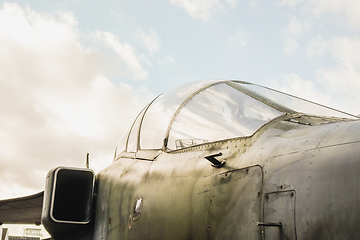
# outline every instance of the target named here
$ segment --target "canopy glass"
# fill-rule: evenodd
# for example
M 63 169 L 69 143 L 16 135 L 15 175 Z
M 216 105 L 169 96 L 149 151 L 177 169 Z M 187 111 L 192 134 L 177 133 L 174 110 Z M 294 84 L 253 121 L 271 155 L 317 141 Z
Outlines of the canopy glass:
M 240 81 L 228 81 L 210 80 L 190 83 L 165 93 L 156 98 L 152 103 L 143 109 L 128 132 L 124 135 L 118 146 L 116 155 L 122 152 L 135 152 L 141 149 L 162 149 L 168 151 L 180 149 L 210 142 L 232 138 L 250 136 L 266 123 L 279 116 L 301 112 L 305 112 L 324 116 L 328 116 L 352 118 L 357 117 L 329 108 L 264 87 L 258 85 Z

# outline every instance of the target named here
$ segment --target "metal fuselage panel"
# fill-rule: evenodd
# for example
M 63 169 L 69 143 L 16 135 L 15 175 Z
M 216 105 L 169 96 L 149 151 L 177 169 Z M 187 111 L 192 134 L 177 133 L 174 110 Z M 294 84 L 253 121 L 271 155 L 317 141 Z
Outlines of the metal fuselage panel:
M 170 153 L 162 153 L 153 161 L 126 158 L 122 158 L 97 175 L 97 204 L 95 218 L 94 239 L 319 239 L 350 239 L 359 234 L 358 224 L 360 191 L 357 186 L 360 179 L 359 143 L 357 139 L 358 134 L 350 133 L 359 128 L 359 122 L 348 122 L 308 126 L 279 120 L 265 126 L 252 137 L 239 139 L 235 139 Z M 221 168 L 214 168 L 203 156 L 222 152 L 221 160 L 226 159 L 226 164 Z M 282 222 L 282 229 L 256 226 L 256 221 L 265 221 Z M 141 202 L 140 214 L 135 211 L 138 202 Z
M 119 236 L 123 239 L 224 239 L 224 234 L 230 238 L 238 235 L 260 237 L 260 230 L 255 223 L 261 219 L 261 208 L 262 170 L 260 166 L 253 166 L 246 168 L 213 168 L 204 156 L 210 152 L 218 152 L 223 146 L 211 151 L 200 151 L 175 154 L 162 154 L 155 162 L 131 159 L 120 159 L 110 168 L 100 173 L 98 177 L 98 199 L 96 212 L 95 239 L 113 239 Z M 142 198 L 142 209 L 139 217 L 133 220 L 134 208 L 136 200 Z M 225 157 L 233 158 L 238 155 L 234 154 L 230 157 L 227 153 Z M 227 231 L 233 228 L 240 231 Z M 217 229 L 223 229 L 222 233 Z
M 263 209 L 264 221 L 283 222 L 282 230 L 277 229 L 278 233 L 274 234 L 274 228 L 270 227 L 263 228 L 265 239 L 355 239 L 360 233 L 358 226 L 360 222 L 359 218 L 360 210 L 358 203 L 360 199 L 360 190 L 358 186 L 360 179 L 360 152 L 359 131 L 360 125 L 359 121 L 312 126 L 304 126 L 296 127 L 298 131 L 288 130 L 275 135 L 273 147 L 266 147 L 261 143 L 266 134 L 262 135 L 251 150 L 251 154 L 271 156 L 262 160 L 261 164 L 264 170 Z M 289 125 L 283 122 L 276 125 L 279 127 L 284 124 Z M 282 148 L 277 148 L 279 140 Z
M 98 233 L 99 239 L 112 239 L 120 235 L 125 239 L 186 239 L 190 236 L 206 237 L 207 231 L 207 215 L 208 209 L 204 203 L 208 202 L 212 168 L 206 168 L 207 162 L 199 163 L 190 156 L 182 161 L 172 158 L 172 162 L 160 158 L 157 162 L 152 162 L 144 160 L 122 159 L 116 162 L 113 167 L 106 172 L 100 174 L 99 183 L 99 201 L 97 209 L 97 214 L 101 213 L 102 219 L 97 220 L 96 227 L 102 226 L 103 231 Z M 134 212 L 135 201 L 142 198 L 142 209 L 140 214 L 136 219 L 132 219 Z

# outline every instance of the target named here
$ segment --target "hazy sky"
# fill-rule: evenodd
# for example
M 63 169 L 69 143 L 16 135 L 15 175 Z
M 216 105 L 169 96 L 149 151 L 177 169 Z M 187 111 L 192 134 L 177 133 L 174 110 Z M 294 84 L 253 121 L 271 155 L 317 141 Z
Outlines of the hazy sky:
M 360 89 L 360 2 L 349 0 L 285 0 L 271 1 L 249 0 L 176 0 L 140 1 L 136 0 L 74 1 L 36 1 L 0 1 L 0 183 L 0 199 L 39 192 L 44 188 L 46 173 L 52 168 L 60 165 L 84 167 L 86 154 L 90 152 L 92 168 L 97 172 L 111 163 L 115 148 L 123 133 L 143 106 L 160 93 L 187 82 L 206 79 L 239 79 L 272 87 L 359 115 Z

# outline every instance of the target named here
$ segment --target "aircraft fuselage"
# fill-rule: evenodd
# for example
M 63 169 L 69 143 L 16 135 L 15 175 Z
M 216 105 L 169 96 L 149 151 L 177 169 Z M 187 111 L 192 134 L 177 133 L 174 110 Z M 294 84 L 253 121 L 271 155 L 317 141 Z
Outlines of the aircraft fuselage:
M 130 157 L 122 157 L 97 175 L 97 197 L 94 232 L 94 239 L 282 239 L 352 239 L 359 234 L 358 222 L 360 191 L 358 187 L 360 164 L 359 158 L 360 144 L 357 133 L 360 125 L 358 121 L 331 123 L 319 118 L 303 116 L 298 118 L 300 122 L 293 121 L 294 117 L 285 116 L 274 120 L 264 126 L 252 136 L 215 142 L 168 153 L 163 152 L 153 153 L 149 151 L 142 153 L 142 158 Z M 223 167 L 213 167 L 204 157 L 222 152 L 222 156 L 216 158 L 226 162 Z M 281 223 L 281 227 L 275 226 L 258 226 L 257 222 L 268 223 Z M 146 159 L 145 155 L 157 157 L 151 160 Z M 312 125 L 304 124 L 312 121 L 317 123 Z M 135 209 L 137 204 L 140 205 L 137 213 Z

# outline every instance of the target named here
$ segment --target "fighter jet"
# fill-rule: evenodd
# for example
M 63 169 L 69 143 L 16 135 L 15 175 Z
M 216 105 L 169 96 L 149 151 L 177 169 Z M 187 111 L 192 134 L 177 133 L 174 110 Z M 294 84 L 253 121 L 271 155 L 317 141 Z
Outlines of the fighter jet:
M 210 80 L 190 83 L 158 96 L 141 111 L 117 146 L 112 164 L 97 174 L 86 168 L 57 167 L 49 172 L 44 193 L 18 199 L 0 200 L 0 221 L 4 223 L 42 223 L 55 240 L 103 240 L 121 239 L 132 240 L 155 239 L 204 239 L 208 240 L 223 239 L 271 240 L 275 239 L 356 239 L 360 234 L 360 136 L 360 124 L 359 117 L 330 108 L 259 85 L 237 80 Z

